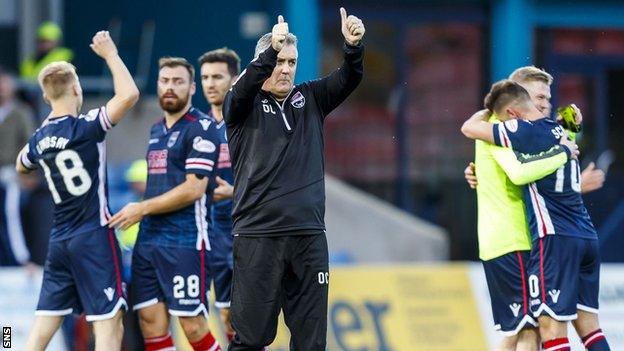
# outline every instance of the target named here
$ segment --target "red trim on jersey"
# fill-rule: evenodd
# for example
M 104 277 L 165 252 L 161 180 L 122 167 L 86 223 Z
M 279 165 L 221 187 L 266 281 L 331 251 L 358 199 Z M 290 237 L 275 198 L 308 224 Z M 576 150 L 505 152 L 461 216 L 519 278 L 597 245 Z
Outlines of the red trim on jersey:
M 189 114 L 185 114 L 184 117 L 185 120 L 193 122 L 198 120 L 198 118 L 190 115 Z
M 504 146 L 506 147 L 510 147 L 510 141 L 506 133 L 505 127 L 503 125 L 503 132 L 501 133 L 503 137 Z
M 519 264 L 521 276 L 522 284 L 523 307 L 524 315 L 528 314 L 528 306 L 526 284 L 525 275 L 525 271 L 521 254 L 519 251 L 516 251 L 517 256 Z
M 122 286 L 119 262 L 118 258 L 112 229 L 109 229 L 109 241 L 111 246 L 111 250 L 112 250 L 115 269 L 117 285 L 117 294 L 119 298 L 123 295 L 122 290 Z
M 537 211 L 539 215 L 541 222 L 542 235 L 540 237 L 547 235 L 547 230 L 544 219 L 540 207 L 539 197 L 538 199 L 537 194 L 534 189 L 530 186 L 529 185 L 529 189 L 532 194 L 532 195 L 535 200 L 535 204 L 537 208 Z
M 546 304 L 546 291 L 545 286 L 544 265 L 544 248 L 543 244 L 544 238 L 540 238 L 539 242 L 540 250 L 540 279 L 542 294 L 542 302 Z

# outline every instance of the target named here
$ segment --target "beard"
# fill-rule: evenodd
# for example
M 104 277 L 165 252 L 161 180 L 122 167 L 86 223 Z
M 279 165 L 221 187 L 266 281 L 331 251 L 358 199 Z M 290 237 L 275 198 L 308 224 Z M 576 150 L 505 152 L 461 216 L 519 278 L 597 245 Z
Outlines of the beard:
M 159 103 L 161 108 L 165 111 L 171 114 L 177 113 L 183 110 L 186 106 L 190 98 L 190 94 L 188 94 L 182 98 L 176 95 L 173 99 L 169 96 L 166 98 L 162 96 L 159 97 Z

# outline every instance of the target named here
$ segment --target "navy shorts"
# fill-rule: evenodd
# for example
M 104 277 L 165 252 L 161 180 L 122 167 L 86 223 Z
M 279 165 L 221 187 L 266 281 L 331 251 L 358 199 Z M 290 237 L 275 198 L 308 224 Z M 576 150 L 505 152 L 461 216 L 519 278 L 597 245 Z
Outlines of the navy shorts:
M 598 314 L 598 305 L 600 262 L 599 247 L 598 240 L 558 235 L 548 235 L 533 242 L 533 247 L 529 267 L 529 285 L 531 300 L 531 308 L 535 317 L 546 314 L 559 321 L 569 321 L 577 318 L 577 309 Z
M 148 244 L 138 242 L 135 246 L 132 259 L 132 269 L 131 294 L 133 309 L 137 310 L 154 305 L 160 302 L 166 303 L 170 315 L 192 317 L 202 313 L 207 319 L 208 315 L 207 301 L 209 290 L 209 268 L 205 249 L 171 247 Z
M 44 267 L 43 280 L 37 308 L 35 314 L 41 316 L 62 316 L 74 313 L 85 312 L 87 321 L 98 321 L 112 318 L 122 306 L 126 310 L 125 288 L 121 276 L 121 264 L 119 247 L 113 231 L 107 228 L 102 228 L 95 231 L 75 236 L 64 240 L 50 241 L 48 254 Z
M 230 308 L 232 282 L 233 264 L 233 237 L 231 233 L 231 227 L 226 227 L 214 225 L 209 232 L 209 237 L 211 249 L 208 253 L 210 263 L 211 275 L 213 281 L 215 292 L 215 306 L 219 308 Z
M 537 323 L 530 313 L 528 289 L 527 284 L 527 270 L 530 253 L 529 251 L 516 251 L 483 262 L 483 266 L 490 295 L 491 304 L 496 330 L 500 330 L 504 335 L 516 335 L 522 328 L 529 327 L 536 327 Z

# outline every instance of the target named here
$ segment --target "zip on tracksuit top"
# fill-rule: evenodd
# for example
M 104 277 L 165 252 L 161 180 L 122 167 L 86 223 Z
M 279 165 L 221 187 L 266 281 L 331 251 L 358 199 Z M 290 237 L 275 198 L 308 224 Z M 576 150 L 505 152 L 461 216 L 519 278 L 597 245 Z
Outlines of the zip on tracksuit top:
M 233 234 L 244 236 L 272 236 L 322 233 L 325 229 L 324 218 L 325 209 L 323 124 L 326 116 L 349 96 L 359 84 L 363 75 L 363 45 L 353 46 L 344 43 L 344 61 L 341 67 L 323 78 L 295 85 L 284 101 L 279 102 L 269 92 L 261 90 L 264 81 L 270 77 L 276 65 L 278 53 L 271 46 L 248 65 L 226 96 L 223 109 L 234 176 Z

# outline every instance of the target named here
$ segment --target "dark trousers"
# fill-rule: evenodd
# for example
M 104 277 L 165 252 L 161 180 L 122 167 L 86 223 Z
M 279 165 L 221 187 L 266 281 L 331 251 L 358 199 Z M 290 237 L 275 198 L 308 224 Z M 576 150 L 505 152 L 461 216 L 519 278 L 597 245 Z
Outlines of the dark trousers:
M 317 235 L 298 235 L 270 237 L 248 237 L 238 236 L 234 238 L 234 266 L 231 308 L 232 325 L 237 335 L 228 350 L 232 351 L 247 350 L 261 350 L 272 343 L 276 335 L 279 311 L 283 310 L 285 322 L 291 332 L 290 350 L 297 351 L 326 350 L 328 288 L 328 252 L 325 234 Z

